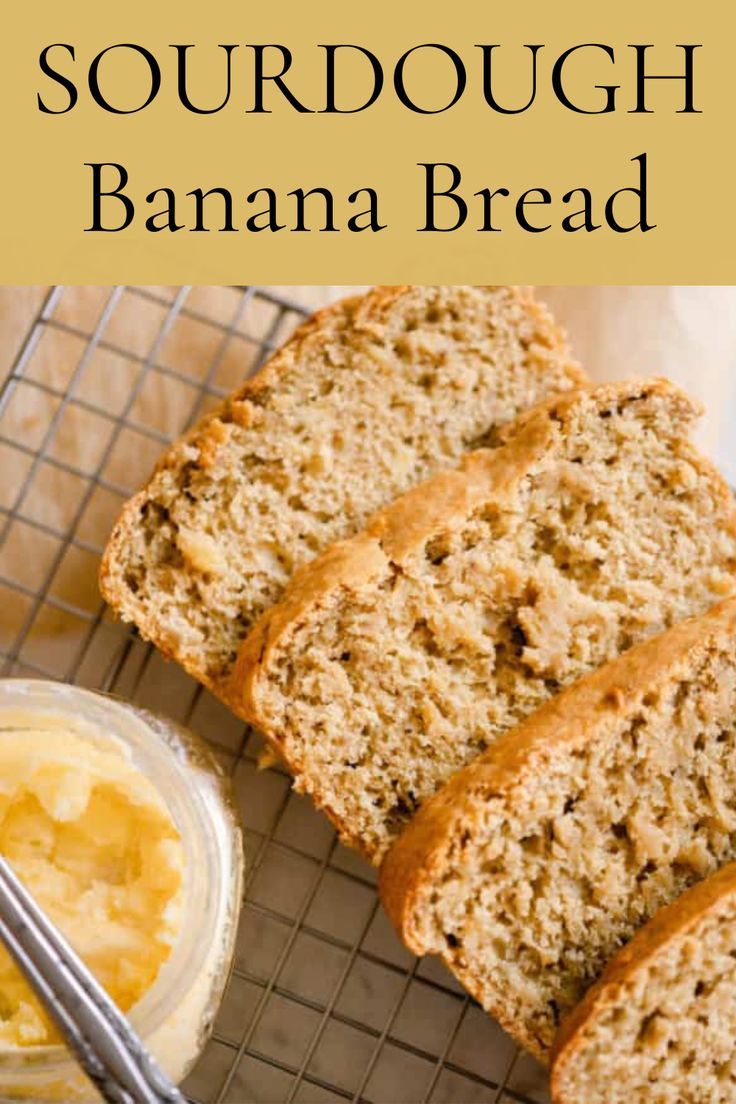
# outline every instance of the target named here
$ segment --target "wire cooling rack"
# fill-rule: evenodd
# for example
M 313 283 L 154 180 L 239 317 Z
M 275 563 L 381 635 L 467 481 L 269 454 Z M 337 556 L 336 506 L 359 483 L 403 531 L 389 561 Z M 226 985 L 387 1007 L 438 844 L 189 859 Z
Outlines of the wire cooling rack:
M 5 675 L 48 677 L 113 692 L 192 726 L 208 739 L 233 779 L 245 831 L 247 875 L 234 971 L 207 1049 L 183 1088 L 195 1104 L 328 1104 L 344 1100 L 375 1104 L 543 1104 L 548 1100 L 545 1074 L 473 1003 L 436 959 L 415 960 L 402 948 L 377 901 L 374 871 L 337 843 L 331 826 L 305 799 L 292 793 L 286 773 L 256 769 L 261 740 L 176 666 L 167 663 L 131 629 L 115 622 L 100 600 L 96 584 L 98 561 L 105 539 L 124 499 L 141 484 L 164 446 L 261 363 L 307 313 L 304 303 L 267 288 L 53 288 L 48 292 L 0 392 L 0 671 Z

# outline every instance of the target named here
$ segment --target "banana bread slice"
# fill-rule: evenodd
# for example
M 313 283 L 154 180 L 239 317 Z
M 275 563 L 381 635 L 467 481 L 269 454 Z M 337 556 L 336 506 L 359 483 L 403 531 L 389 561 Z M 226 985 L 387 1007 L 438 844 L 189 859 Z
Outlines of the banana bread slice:
M 279 597 L 294 568 L 337 540 L 357 531 L 376 509 L 440 468 L 453 466 L 463 451 L 493 437 L 494 429 L 537 401 L 579 385 L 586 377 L 572 360 L 563 335 L 528 289 L 463 287 L 384 287 L 325 309 L 309 320 L 257 375 L 165 454 L 146 488 L 126 505 L 109 541 L 101 571 L 101 589 L 110 606 L 197 678 L 218 692 L 252 621 Z
M 425 805 L 386 858 L 381 875 L 382 900 L 408 946 L 417 953 L 439 953 L 469 990 L 525 1047 L 546 1058 L 561 1017 L 570 1011 L 613 955 L 657 909 L 736 856 L 736 598 L 730 598 L 703 615 L 640 644 L 564 691 L 457 775 Z
M 687 439 L 695 408 L 683 393 L 664 381 L 628 381 L 566 395 L 521 418 L 504 447 L 470 454 L 456 471 L 440 473 L 381 512 L 362 535 L 332 548 L 297 576 L 281 604 L 263 617 L 242 649 L 232 686 L 231 703 L 269 736 L 295 775 L 297 788 L 307 792 L 331 815 L 344 837 L 377 862 L 420 803 L 455 772 L 564 686 L 642 639 L 708 607 L 736 589 L 736 518 L 729 488 Z
M 734 1104 L 736 1100 L 736 864 L 730 864 L 686 892 L 677 902 L 661 910 L 619 953 L 562 1028 L 554 1047 L 552 1074 L 554 1104 Z

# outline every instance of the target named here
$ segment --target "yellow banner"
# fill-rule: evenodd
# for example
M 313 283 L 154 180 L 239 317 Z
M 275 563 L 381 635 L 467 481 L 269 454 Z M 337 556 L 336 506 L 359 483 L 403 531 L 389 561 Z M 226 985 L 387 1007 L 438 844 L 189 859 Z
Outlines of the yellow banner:
M 4 36 L 1 78 L 5 144 L 0 221 L 1 282 L 259 283 L 488 282 L 575 283 L 735 283 L 734 234 L 728 210 L 736 158 L 733 127 L 734 7 L 719 0 L 695 4 L 674 0 L 621 0 L 614 6 L 579 0 L 500 5 L 469 0 L 348 4 L 336 2 L 246 4 L 233 0 L 180 4 L 132 0 L 123 5 L 44 1 L 14 7 L 11 32 Z

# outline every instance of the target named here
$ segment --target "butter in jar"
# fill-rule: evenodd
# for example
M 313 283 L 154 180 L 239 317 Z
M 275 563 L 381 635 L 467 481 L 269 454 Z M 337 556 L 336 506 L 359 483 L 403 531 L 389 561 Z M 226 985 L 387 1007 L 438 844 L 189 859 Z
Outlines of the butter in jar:
M 223 778 L 206 748 L 194 735 L 168 721 L 111 698 L 64 685 L 33 680 L 1 680 L 0 685 L 0 851 L 131 1021 L 168 1074 L 177 1082 L 186 1075 L 205 1043 L 230 967 L 241 892 L 242 852 L 240 833 Z M 41 1101 L 98 1100 L 97 1094 L 60 1043 L 54 1027 L 6 951 L 0 947 L 0 1096 Z

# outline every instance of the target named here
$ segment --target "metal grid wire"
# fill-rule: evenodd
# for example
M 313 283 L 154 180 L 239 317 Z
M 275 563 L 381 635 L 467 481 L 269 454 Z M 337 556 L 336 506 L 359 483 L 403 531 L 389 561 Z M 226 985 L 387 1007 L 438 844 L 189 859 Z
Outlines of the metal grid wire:
M 261 362 L 307 312 L 303 305 L 267 288 L 118 288 L 56 288 L 47 294 L 0 393 L 0 670 L 3 675 L 50 677 L 116 693 L 192 726 L 209 740 L 232 777 L 245 828 L 247 875 L 234 972 L 206 1051 L 184 1087 L 195 1104 L 371 1102 L 377 1104 L 543 1104 L 548 1100 L 545 1075 L 465 994 L 437 960 L 415 960 L 401 947 L 377 901 L 374 871 L 337 843 L 329 823 L 303 798 L 292 793 L 284 772 L 257 770 L 260 741 L 209 694 L 108 614 L 96 589 L 97 562 L 108 531 L 124 499 L 142 482 L 160 450 Z

